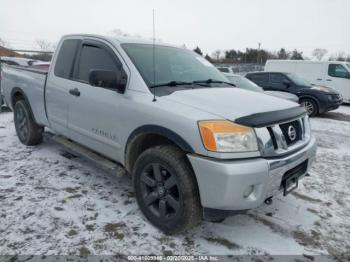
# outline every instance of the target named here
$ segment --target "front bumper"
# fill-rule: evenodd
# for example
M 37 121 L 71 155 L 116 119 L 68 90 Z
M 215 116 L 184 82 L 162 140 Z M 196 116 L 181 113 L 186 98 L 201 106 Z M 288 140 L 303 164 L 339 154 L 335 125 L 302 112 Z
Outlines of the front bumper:
M 222 160 L 206 158 L 189 154 L 188 157 L 192 165 L 197 180 L 200 193 L 201 203 L 204 208 L 224 210 L 243 210 L 255 208 L 261 205 L 265 199 L 275 195 L 281 191 L 281 183 L 283 175 L 288 171 L 306 161 L 307 161 L 307 168 L 303 175 L 307 173 L 316 156 L 316 139 L 312 137 L 306 146 L 293 154 L 284 157 L 267 159 L 262 158 L 231 160 Z M 247 196 L 247 190 L 254 188 L 252 193 Z
M 341 96 L 340 95 L 338 96 L 335 94 L 327 94 L 329 95 L 324 95 L 321 100 L 320 98 L 319 109 L 319 113 L 324 113 L 333 110 L 337 109 L 343 102 L 343 100 Z M 333 96 L 337 96 L 337 97 L 331 100 L 328 98 Z

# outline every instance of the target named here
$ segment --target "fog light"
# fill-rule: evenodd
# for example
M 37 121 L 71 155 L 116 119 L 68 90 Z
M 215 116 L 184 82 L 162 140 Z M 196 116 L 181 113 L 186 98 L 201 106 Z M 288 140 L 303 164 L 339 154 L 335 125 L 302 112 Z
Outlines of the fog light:
M 243 195 L 244 198 L 247 198 L 253 193 L 254 189 L 254 185 L 250 185 L 252 186 L 248 186 L 244 192 Z

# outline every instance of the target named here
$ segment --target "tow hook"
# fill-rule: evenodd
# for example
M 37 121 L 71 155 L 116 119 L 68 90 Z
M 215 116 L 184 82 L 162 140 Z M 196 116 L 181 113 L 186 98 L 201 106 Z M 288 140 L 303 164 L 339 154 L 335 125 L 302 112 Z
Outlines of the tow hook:
M 270 198 L 268 198 L 263 202 L 267 205 L 271 205 L 273 201 L 272 197 L 268 197 Z

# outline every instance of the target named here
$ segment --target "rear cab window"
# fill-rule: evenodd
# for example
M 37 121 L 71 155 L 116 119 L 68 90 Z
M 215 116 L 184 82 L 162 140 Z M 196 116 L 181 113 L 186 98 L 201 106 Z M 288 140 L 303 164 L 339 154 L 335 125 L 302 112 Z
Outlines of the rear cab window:
M 67 79 L 70 79 L 72 74 L 73 66 L 77 50 L 81 40 L 75 39 L 66 39 L 68 40 L 64 40 L 60 48 L 57 59 L 55 63 L 55 65 L 54 72 L 55 76 Z

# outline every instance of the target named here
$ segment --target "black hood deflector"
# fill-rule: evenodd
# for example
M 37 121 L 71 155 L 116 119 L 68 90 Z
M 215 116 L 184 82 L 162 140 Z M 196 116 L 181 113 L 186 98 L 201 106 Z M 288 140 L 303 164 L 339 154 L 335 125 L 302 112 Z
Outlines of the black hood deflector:
M 270 126 L 279 123 L 286 122 L 299 118 L 307 113 L 306 112 L 304 108 L 305 107 L 299 106 L 297 107 L 282 110 L 259 113 L 258 113 L 242 117 L 236 119 L 234 122 L 241 125 L 252 127 L 258 127 L 256 128 Z

